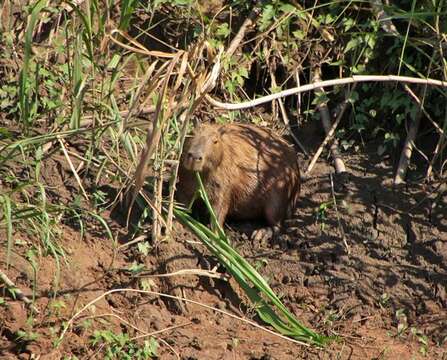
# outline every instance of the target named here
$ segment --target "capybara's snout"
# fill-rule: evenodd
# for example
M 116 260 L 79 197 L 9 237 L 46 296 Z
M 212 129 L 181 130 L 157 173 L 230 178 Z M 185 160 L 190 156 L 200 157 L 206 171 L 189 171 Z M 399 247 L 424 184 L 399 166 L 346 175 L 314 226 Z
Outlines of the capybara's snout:
M 203 153 L 204 152 L 195 150 L 190 149 L 187 153 L 184 163 L 185 168 L 190 171 L 202 171 L 204 162 L 204 158 Z

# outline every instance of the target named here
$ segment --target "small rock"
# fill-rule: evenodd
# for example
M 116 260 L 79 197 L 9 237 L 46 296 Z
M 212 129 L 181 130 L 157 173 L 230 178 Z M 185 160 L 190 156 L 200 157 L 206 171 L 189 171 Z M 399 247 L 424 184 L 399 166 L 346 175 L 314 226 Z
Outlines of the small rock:
M 282 284 L 284 284 L 285 285 L 290 283 L 291 281 L 291 277 L 288 275 L 284 275 L 282 279 Z
M 151 322 L 151 327 L 155 330 L 157 331 L 163 329 L 164 327 L 161 321 L 157 318 L 153 318 Z
M 443 303 L 445 307 L 446 305 L 447 307 L 447 295 L 446 286 L 442 285 L 444 284 L 438 283 L 436 287 L 436 291 L 437 295 Z
M 201 350 L 203 347 L 203 342 L 199 339 L 200 338 L 194 337 L 189 344 L 192 347 L 197 350 Z
M 447 243 L 446 241 L 438 240 L 433 245 L 433 247 L 437 255 L 442 256 L 447 262 Z
M 427 312 L 431 314 L 434 314 L 439 312 L 439 306 L 432 300 L 427 300 L 423 302 L 426 313 Z
M 305 266 L 305 274 L 307 275 L 311 275 L 313 274 L 315 269 L 315 265 L 311 264 L 309 264 Z

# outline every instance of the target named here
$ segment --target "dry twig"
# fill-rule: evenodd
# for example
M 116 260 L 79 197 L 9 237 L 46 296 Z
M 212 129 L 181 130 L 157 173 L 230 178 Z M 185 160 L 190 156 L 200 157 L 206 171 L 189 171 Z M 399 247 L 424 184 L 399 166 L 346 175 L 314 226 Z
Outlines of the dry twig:
M 32 301 L 18 288 L 15 285 L 1 269 L 0 272 L 0 280 L 4 283 L 11 294 L 21 301 L 22 301 L 28 306 L 29 306 L 32 311 L 36 313 L 39 313 L 38 309 L 34 306 Z
M 345 233 L 344 228 L 341 222 L 340 215 L 338 209 L 335 195 L 333 177 L 332 173 L 330 173 L 330 179 L 332 196 L 333 200 L 334 208 L 336 212 L 337 220 L 339 229 L 345 248 L 347 253 L 349 254 L 351 253 L 350 248 L 347 242 Z
M 174 272 L 162 274 L 150 274 L 140 273 L 133 277 L 152 278 L 159 278 L 166 277 L 181 276 L 188 275 L 201 276 L 227 281 L 230 279 L 229 274 L 219 273 L 215 270 L 191 269 L 183 269 Z
M 74 315 L 67 322 L 59 337 L 59 344 L 60 344 L 69 328 L 78 317 L 91 306 L 106 296 L 114 293 L 125 292 L 131 292 L 143 294 L 152 295 L 183 301 L 189 303 L 203 307 L 209 310 L 223 314 L 237 320 L 248 324 L 275 336 L 292 343 L 303 346 L 309 347 L 309 344 L 299 341 L 277 333 L 256 323 L 256 322 L 246 319 L 217 308 L 189 299 L 158 292 L 146 290 L 142 290 L 127 288 L 120 288 L 107 291 L 89 302 Z
M 355 89 L 356 85 L 355 83 L 344 101 L 338 114 L 336 119 L 327 133 L 325 138 L 315 153 L 308 166 L 305 172 L 305 176 L 309 175 L 322 152 L 324 148 L 332 139 L 335 133 L 335 131 L 339 124 L 343 116 L 348 104 L 350 103 L 349 100 L 351 92 Z

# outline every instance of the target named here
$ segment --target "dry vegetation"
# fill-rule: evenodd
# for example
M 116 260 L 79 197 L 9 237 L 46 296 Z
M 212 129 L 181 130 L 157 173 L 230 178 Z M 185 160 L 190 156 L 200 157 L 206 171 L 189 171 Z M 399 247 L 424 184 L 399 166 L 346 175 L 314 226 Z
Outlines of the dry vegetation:
M 0 358 L 128 359 L 167 358 L 197 359 L 392 358 L 447 358 L 447 163 L 446 156 L 447 108 L 447 4 L 444 0 L 370 1 L 267 1 L 129 0 L 21 1 L 2 0 L 0 12 Z M 252 123 L 273 128 L 295 144 L 305 178 L 302 203 L 281 238 L 280 244 L 251 244 L 247 236 L 254 224 L 235 224 L 226 229 L 232 244 L 248 262 L 227 246 L 224 232 L 195 231 L 206 247 L 177 221 L 192 223 L 175 206 L 174 197 L 179 158 L 185 137 L 196 122 Z M 276 306 L 285 322 L 266 315 L 260 301 Z M 212 268 L 232 256 L 236 263 L 226 265 L 230 277 Z M 326 337 L 335 340 L 320 348 Z M 296 318 L 323 337 L 300 325 Z

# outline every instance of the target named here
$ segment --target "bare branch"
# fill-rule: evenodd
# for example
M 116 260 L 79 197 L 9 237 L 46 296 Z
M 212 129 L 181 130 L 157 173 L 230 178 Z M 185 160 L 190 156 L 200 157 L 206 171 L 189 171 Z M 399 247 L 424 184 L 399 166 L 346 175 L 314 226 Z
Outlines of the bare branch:
M 8 277 L 4 272 L 0 270 L 0 279 L 6 286 L 12 295 L 13 294 L 18 299 L 22 301 L 34 311 L 35 313 L 39 313 L 39 312 L 35 306 L 34 306 L 32 301 L 18 288 L 15 285 Z

